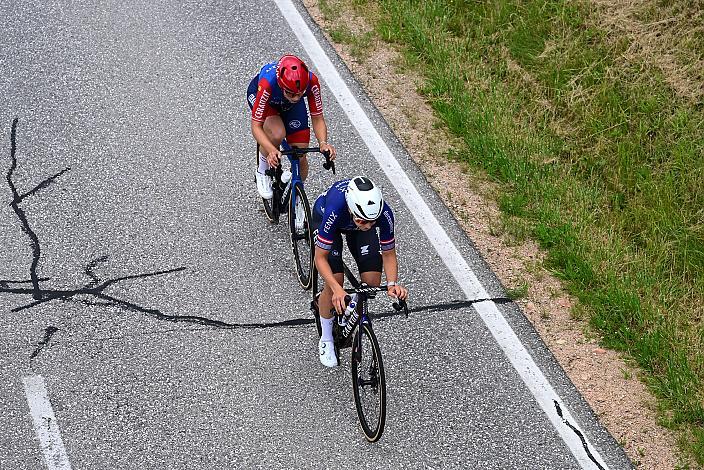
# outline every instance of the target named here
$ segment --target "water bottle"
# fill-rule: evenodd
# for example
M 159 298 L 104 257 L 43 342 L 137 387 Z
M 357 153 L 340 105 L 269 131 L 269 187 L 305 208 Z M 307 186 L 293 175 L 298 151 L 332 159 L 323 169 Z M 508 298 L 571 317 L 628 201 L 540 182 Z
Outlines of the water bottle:
M 343 335 L 344 339 L 348 337 L 355 325 L 359 316 L 359 314 L 356 308 L 357 304 L 357 295 L 355 294 L 346 309 L 344 315 L 346 322 L 344 326 Z
M 292 174 L 288 169 L 282 171 L 281 179 L 282 183 L 284 186 L 291 180 Z

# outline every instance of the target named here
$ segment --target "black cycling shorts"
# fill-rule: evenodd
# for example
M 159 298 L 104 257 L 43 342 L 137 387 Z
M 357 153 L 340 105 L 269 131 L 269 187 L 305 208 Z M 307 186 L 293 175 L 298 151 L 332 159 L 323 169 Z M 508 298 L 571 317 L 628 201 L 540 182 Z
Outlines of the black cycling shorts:
M 369 231 L 353 230 L 344 232 L 346 243 L 357 265 L 358 270 L 360 274 L 366 272 L 381 272 L 383 264 L 378 233 L 376 227 L 372 227 Z M 338 232 L 334 237 L 333 244 L 328 256 L 328 261 L 332 270 L 335 274 L 344 272 L 344 268 L 342 254 L 343 243 L 342 242 L 342 233 Z M 319 226 L 321 221 L 319 215 L 314 212 L 313 219 L 314 226 Z

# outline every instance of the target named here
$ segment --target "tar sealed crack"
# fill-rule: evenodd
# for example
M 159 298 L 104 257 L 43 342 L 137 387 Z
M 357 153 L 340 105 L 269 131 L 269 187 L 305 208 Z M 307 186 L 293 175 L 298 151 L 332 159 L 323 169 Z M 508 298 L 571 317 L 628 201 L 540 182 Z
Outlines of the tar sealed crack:
M 40 240 L 31 228 L 27 215 L 20 206 L 24 199 L 31 196 L 48 187 L 71 168 L 66 168 L 41 182 L 31 190 L 20 194 L 12 178 L 17 167 L 17 138 L 18 118 L 14 118 L 12 125 L 10 138 L 11 148 L 10 154 L 11 162 L 6 179 L 12 194 L 11 206 L 18 218 L 23 232 L 28 236 L 32 253 L 32 260 L 30 268 L 30 279 L 13 280 L 7 279 L 0 279 L 0 292 L 22 296 L 30 295 L 35 301 L 13 308 L 13 312 L 23 311 L 54 300 L 81 302 L 89 306 L 114 307 L 146 314 L 164 321 L 193 323 L 218 328 L 230 329 L 239 328 L 261 328 L 295 326 L 314 322 L 312 319 L 296 319 L 273 323 L 254 323 L 244 324 L 228 323 L 203 317 L 188 315 L 184 316 L 163 314 L 159 309 L 147 308 L 130 301 L 115 297 L 106 292 L 108 288 L 120 282 L 176 273 L 187 269 L 182 267 L 107 279 L 102 279 L 95 270 L 109 259 L 106 254 L 92 260 L 85 266 L 84 273 L 91 280 L 81 287 L 73 289 L 55 289 L 43 287 L 40 283 L 46 283 L 50 278 L 40 278 L 37 273 L 41 252 Z M 45 336 L 30 357 L 35 357 L 49 341 L 52 335 L 58 330 L 54 327 L 48 327 Z M 85 300 L 85 296 L 92 297 L 96 300 Z
M 16 138 L 18 118 L 13 119 L 11 131 L 11 150 L 10 152 L 11 164 L 6 176 L 7 181 L 13 196 L 12 201 L 10 205 L 20 221 L 23 231 L 29 238 L 33 256 L 30 271 L 30 275 L 32 286 L 32 295 L 35 300 L 40 300 L 42 296 L 39 284 L 39 279 L 37 275 L 37 269 L 41 253 L 38 237 L 31 229 L 28 220 L 24 211 L 19 205 L 24 199 L 49 186 L 57 178 L 70 169 L 68 167 L 52 177 L 41 182 L 33 189 L 21 195 L 18 192 L 12 178 L 17 165 L 16 151 L 17 147 L 16 142 Z
M 30 279 L 14 280 L 4 279 L 0 281 L 0 293 L 7 293 L 21 295 L 31 295 L 35 301 L 12 309 L 13 312 L 22 311 L 53 300 L 71 300 L 78 295 L 89 295 L 94 296 L 104 301 L 101 305 L 108 306 L 116 306 L 151 314 L 164 319 L 171 319 L 170 316 L 161 314 L 158 310 L 143 308 L 133 303 L 110 296 L 104 291 L 109 287 L 121 281 L 164 275 L 181 271 L 185 269 L 184 267 L 120 277 L 103 281 L 94 271 L 99 264 L 107 261 L 107 256 L 101 256 L 89 262 L 85 269 L 85 273 L 91 280 L 84 286 L 74 289 L 59 289 L 43 288 L 40 282 L 47 282 L 49 278 L 40 278 L 37 273 L 41 254 L 41 248 L 38 236 L 31 228 L 27 215 L 20 205 L 26 198 L 34 195 L 53 184 L 56 180 L 71 168 L 66 168 L 41 182 L 32 189 L 21 194 L 16 187 L 13 176 L 18 164 L 17 155 L 17 139 L 18 117 L 12 123 L 10 141 L 10 166 L 6 175 L 6 180 L 12 194 L 12 200 L 10 204 L 20 223 L 22 230 L 28 237 L 32 253 L 32 260 L 29 272 Z M 207 322 L 207 319 L 202 319 L 199 323 Z M 183 317 L 193 319 L 198 317 Z M 25 287 L 28 283 L 32 287 Z M 186 320 L 172 320 L 176 321 L 188 321 Z
M 596 459 L 591 452 L 588 445 L 587 441 L 582 432 L 578 429 L 571 423 L 563 417 L 563 414 L 560 406 L 557 401 L 553 400 L 558 415 L 565 425 L 567 425 L 580 438 L 583 447 L 588 456 L 600 470 L 604 470 L 604 468 Z
M 55 333 L 59 331 L 59 329 L 53 326 L 50 326 L 45 329 L 44 338 L 38 343 L 37 347 L 31 355 L 29 359 L 34 359 L 49 342 L 51 338 Z
M 104 255 L 91 260 L 84 269 L 84 273 L 90 280 L 83 286 L 73 289 L 55 289 L 43 287 L 40 283 L 46 283 L 50 278 L 40 278 L 37 273 L 41 252 L 39 237 L 31 228 L 26 214 L 19 204 L 26 198 L 32 196 L 51 185 L 71 168 L 66 168 L 41 182 L 29 191 L 20 194 L 13 180 L 13 175 L 17 167 L 17 136 L 18 118 L 12 122 L 11 139 L 11 164 L 6 176 L 13 198 L 10 204 L 20 222 L 23 231 L 29 238 L 32 251 L 32 261 L 30 269 L 30 279 L 14 280 L 0 279 L 0 293 L 7 293 L 22 296 L 31 295 L 34 301 L 12 308 L 13 312 L 23 311 L 54 300 L 80 302 L 86 305 L 104 307 L 115 307 L 130 311 L 142 313 L 163 321 L 193 323 L 221 329 L 251 329 L 299 326 L 311 324 L 315 321 L 310 318 L 301 318 L 269 323 L 229 323 L 198 316 L 186 315 L 171 315 L 163 313 L 158 309 L 143 307 L 133 302 L 115 297 L 106 292 L 108 288 L 118 283 L 125 281 L 173 274 L 187 269 L 182 267 L 125 276 L 104 280 L 96 272 L 97 268 L 108 260 L 108 256 Z M 458 301 L 435 305 L 413 308 L 410 312 L 419 311 L 434 312 L 461 309 L 481 301 L 510 302 L 509 298 L 488 298 L 468 301 Z M 48 327 L 43 341 L 32 354 L 32 358 L 36 357 L 57 330 L 55 327 Z M 400 314 L 395 311 L 374 315 L 378 317 L 387 317 Z M 86 299 L 85 295 L 94 299 Z

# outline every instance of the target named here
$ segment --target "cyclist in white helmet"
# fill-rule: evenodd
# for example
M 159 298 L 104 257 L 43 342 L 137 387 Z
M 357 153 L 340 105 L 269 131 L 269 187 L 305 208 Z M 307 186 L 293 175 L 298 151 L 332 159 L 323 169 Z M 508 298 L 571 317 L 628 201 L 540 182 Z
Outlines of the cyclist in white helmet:
M 318 228 L 315 244 L 315 265 L 325 284 L 318 301 L 322 333 L 319 342 L 319 355 L 321 363 L 329 368 L 337 365 L 332 336 L 333 308 L 339 313 L 345 310 L 344 270 L 342 258 L 342 234 L 345 234 L 347 245 L 356 261 L 362 282 L 372 286 L 380 286 L 382 267 L 385 272 L 389 297 L 406 299 L 409 291 L 399 284 L 394 232 L 394 213 L 384 201 L 380 190 L 368 177 L 356 176 L 350 179 L 338 181 L 316 199 L 313 210 L 313 222 Z

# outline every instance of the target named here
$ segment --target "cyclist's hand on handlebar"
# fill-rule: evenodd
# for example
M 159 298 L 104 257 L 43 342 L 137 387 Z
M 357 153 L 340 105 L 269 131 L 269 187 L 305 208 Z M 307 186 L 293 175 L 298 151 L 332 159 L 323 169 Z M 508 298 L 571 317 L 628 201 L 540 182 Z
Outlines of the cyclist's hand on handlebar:
M 332 289 L 333 291 L 331 299 L 333 306 L 338 314 L 342 314 L 346 307 L 346 303 L 345 299 L 348 294 L 341 286 L 337 286 Z
M 321 143 L 319 147 L 321 152 L 329 152 L 330 154 L 330 160 L 334 162 L 336 155 L 336 148 L 328 143 Z
M 387 286 L 387 295 L 392 298 L 397 298 L 405 301 L 408 297 L 408 290 L 404 287 L 400 285 L 396 285 L 392 286 Z
M 272 151 L 267 155 L 267 161 L 270 167 L 274 168 L 279 165 L 281 157 L 281 153 L 279 149 L 276 149 Z

